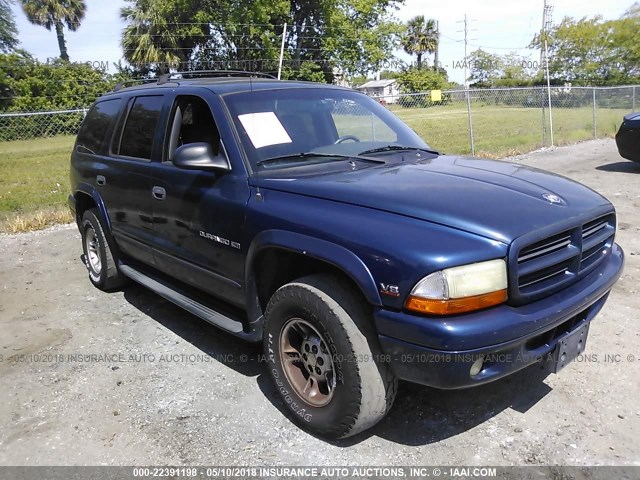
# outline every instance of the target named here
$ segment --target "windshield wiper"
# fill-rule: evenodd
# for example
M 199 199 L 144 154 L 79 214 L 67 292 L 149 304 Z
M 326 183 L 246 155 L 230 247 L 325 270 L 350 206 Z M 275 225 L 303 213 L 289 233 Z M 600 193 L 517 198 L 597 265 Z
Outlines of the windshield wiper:
M 354 159 L 371 163 L 379 163 L 383 164 L 387 162 L 381 160 L 363 157 L 356 155 L 351 155 L 335 154 L 323 153 L 303 152 L 303 153 L 287 155 L 265 159 L 257 162 L 258 167 L 269 163 L 281 161 L 294 161 L 298 159 L 321 158 L 333 158 L 337 160 L 349 160 Z
M 388 145 L 383 147 L 367 150 L 359 153 L 359 155 L 365 155 L 385 152 L 394 151 L 423 151 L 431 154 L 440 155 L 440 153 L 436 151 L 425 148 L 404 146 L 394 145 Z

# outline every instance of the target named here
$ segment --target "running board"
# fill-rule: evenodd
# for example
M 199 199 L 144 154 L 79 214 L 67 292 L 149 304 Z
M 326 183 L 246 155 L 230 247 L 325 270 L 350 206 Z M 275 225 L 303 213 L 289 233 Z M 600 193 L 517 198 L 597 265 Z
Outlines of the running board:
M 151 290 L 162 297 L 219 328 L 237 336 L 248 336 L 244 331 L 242 323 L 218 312 L 190 298 L 128 265 L 120 264 L 119 269 L 125 276 Z

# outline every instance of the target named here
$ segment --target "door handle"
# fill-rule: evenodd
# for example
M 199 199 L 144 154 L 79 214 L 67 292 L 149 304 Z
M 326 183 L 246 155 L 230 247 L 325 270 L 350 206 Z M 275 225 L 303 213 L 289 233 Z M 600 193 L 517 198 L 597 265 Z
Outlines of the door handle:
M 166 196 L 166 191 L 163 187 L 154 186 L 152 190 L 152 194 L 155 199 L 160 200 L 160 201 L 165 200 Z
M 104 176 L 100 175 L 99 174 L 96 178 L 97 184 L 98 186 L 102 186 L 106 185 L 106 179 Z

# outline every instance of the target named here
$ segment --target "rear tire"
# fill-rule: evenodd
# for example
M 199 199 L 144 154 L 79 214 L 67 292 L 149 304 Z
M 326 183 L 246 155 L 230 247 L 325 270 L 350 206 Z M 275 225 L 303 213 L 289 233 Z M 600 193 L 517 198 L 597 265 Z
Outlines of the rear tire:
M 96 209 L 90 209 L 83 214 L 81 231 L 85 264 L 89 273 L 89 278 L 93 285 L 98 288 L 105 291 L 109 291 L 120 288 L 126 283 L 126 279 L 119 270 L 117 264 L 117 259 L 112 251 L 111 246 L 101 222 L 98 217 L 99 213 Z
M 380 350 L 368 307 L 350 285 L 333 276 L 324 274 L 305 277 L 281 287 L 272 297 L 265 312 L 266 321 L 264 340 L 264 347 L 270 374 L 286 406 L 295 422 L 314 433 L 330 438 L 343 438 L 358 434 L 379 422 L 391 408 L 397 391 L 397 380 Z

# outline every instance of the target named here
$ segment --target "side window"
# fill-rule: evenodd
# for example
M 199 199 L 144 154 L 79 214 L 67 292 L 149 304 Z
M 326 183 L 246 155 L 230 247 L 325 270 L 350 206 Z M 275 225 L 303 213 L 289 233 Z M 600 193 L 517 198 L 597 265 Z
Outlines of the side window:
M 106 144 L 111 133 L 121 107 L 122 102 L 120 98 L 97 103 L 90 111 L 87 115 L 83 123 L 77 139 L 76 150 L 81 153 L 98 154 L 105 153 L 106 148 Z
M 348 136 L 355 136 L 361 141 L 374 141 L 397 142 L 397 136 L 392 129 L 388 126 L 379 118 L 361 105 L 349 100 L 342 100 L 335 104 L 332 114 L 336 129 L 339 137 Z
M 220 147 L 220 137 L 219 132 L 209 106 L 202 98 L 194 96 L 178 96 L 174 105 L 172 123 L 170 130 L 168 150 L 168 154 L 164 159 L 168 161 L 172 160 L 177 149 L 181 146 L 193 143 L 208 143 L 212 147 L 214 154 L 218 155 Z
M 118 155 L 150 160 L 152 151 L 155 134 L 164 101 L 164 96 L 145 96 L 136 98 L 128 116 L 123 132 Z

